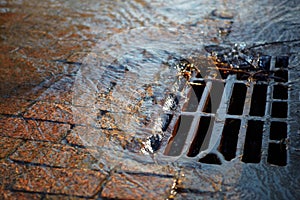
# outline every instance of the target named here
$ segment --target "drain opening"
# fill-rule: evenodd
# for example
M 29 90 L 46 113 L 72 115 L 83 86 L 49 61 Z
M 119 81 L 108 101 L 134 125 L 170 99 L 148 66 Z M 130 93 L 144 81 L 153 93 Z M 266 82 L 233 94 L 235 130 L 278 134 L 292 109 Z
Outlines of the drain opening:
M 220 144 L 219 151 L 223 154 L 224 158 L 228 161 L 234 158 L 235 158 L 236 154 L 237 143 L 238 141 L 238 136 L 240 128 L 241 120 L 239 119 L 226 119 L 222 134 L 222 136 Z
M 287 68 L 289 63 L 289 57 L 287 56 L 278 56 L 276 57 L 275 68 Z
M 284 122 L 271 122 L 270 131 L 270 140 L 277 140 L 279 141 L 283 139 L 287 138 L 287 124 Z
M 199 152 L 204 150 L 208 148 L 209 143 L 212 130 L 214 123 L 214 118 L 212 117 L 201 116 L 196 135 L 191 145 L 188 153 L 187 156 L 191 157 L 195 157 Z
M 265 112 L 266 103 L 267 93 L 267 85 L 263 85 L 265 84 L 261 85 L 254 85 L 253 93 L 252 94 L 251 102 L 250 113 L 248 113 L 252 116 L 264 116 Z
M 228 110 L 228 114 L 237 115 L 242 115 L 247 89 L 246 85 L 241 83 L 235 83 L 233 89 L 233 90 L 230 101 Z
M 287 116 L 287 111 L 288 107 L 287 106 L 287 102 L 273 102 L 272 105 L 272 109 L 271 116 L 275 118 L 286 118 Z
M 207 164 L 212 164 L 221 165 L 222 163 L 216 154 L 211 153 L 209 154 L 208 154 L 204 157 L 200 159 L 199 158 L 199 162 Z
M 167 129 L 173 117 L 173 115 L 171 114 L 162 114 L 161 117 L 161 118 L 162 123 L 161 128 L 164 133 Z
M 262 135 L 263 131 L 263 127 L 264 123 L 263 121 L 249 120 L 248 123 L 246 134 L 245 142 L 244 146 L 244 150 L 243 154 L 242 161 L 246 163 L 259 163 L 261 158 Z
M 280 99 L 284 100 L 288 99 L 288 87 L 283 85 L 274 85 L 273 95 L 273 99 Z
M 192 87 L 189 94 L 188 99 L 189 99 L 186 105 L 184 106 L 183 111 L 191 112 L 195 112 L 197 109 L 203 93 L 205 86 L 205 82 L 203 81 L 197 81 L 199 82 L 194 81 L 194 83 L 197 83 L 201 85 L 192 85 Z
M 277 165 L 280 166 L 285 166 L 287 163 L 287 159 L 286 144 L 282 143 L 276 144 L 278 143 L 269 143 L 268 152 L 267 162 L 271 164 Z
M 224 83 L 215 81 L 213 82 L 212 83 L 212 87 L 204 108 L 203 112 L 208 113 L 216 113 L 216 112 L 219 107 L 220 102 L 223 94 L 224 87 Z M 213 102 L 212 104 L 212 100 L 213 98 Z
M 287 82 L 288 78 L 288 71 L 286 70 L 279 70 L 275 72 L 274 75 L 275 82 Z
M 188 134 L 194 117 L 192 116 L 181 115 L 177 121 L 175 125 L 174 130 L 172 134 L 171 138 L 170 138 L 165 151 L 164 154 L 170 156 L 177 156 L 181 155 L 181 153 L 185 144 L 186 140 Z

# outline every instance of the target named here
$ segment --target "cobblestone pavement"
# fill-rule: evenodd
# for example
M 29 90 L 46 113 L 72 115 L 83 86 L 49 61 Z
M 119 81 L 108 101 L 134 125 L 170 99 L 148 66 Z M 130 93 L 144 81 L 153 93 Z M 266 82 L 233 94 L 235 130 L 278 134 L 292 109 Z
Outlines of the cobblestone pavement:
M 74 114 L 74 106 L 72 100 L 74 93 L 73 86 L 77 72 L 80 68 L 84 59 L 98 41 L 118 32 L 128 26 L 135 26 L 135 24 L 122 24 L 109 19 L 97 18 L 97 9 L 102 6 L 96 1 L 41 1 L 37 0 L 29 1 L 0 0 L 0 185 L 0 199 L 166 199 L 175 197 L 179 199 L 193 199 L 197 197 L 205 199 L 238 199 L 251 194 L 251 187 L 242 191 L 234 187 L 239 181 L 242 164 L 235 162 L 225 170 L 218 166 L 214 168 L 194 166 L 161 165 L 154 163 L 150 157 L 148 162 L 138 162 L 146 158 L 141 155 L 136 156 L 140 159 L 134 160 L 120 149 L 113 148 L 114 141 L 123 148 L 126 144 L 127 136 L 110 124 L 109 113 L 104 113 L 102 127 L 105 137 L 100 139 L 89 146 L 88 139 L 82 141 L 79 136 L 84 134 L 86 139 L 98 129 L 86 130 L 83 125 L 86 120 L 80 113 Z M 212 35 L 206 36 L 210 42 L 222 42 L 222 38 L 230 32 L 227 20 L 233 18 L 227 13 L 223 13 L 224 22 L 206 20 L 211 30 Z M 300 185 L 300 179 L 297 173 L 292 172 L 296 179 L 294 185 Z M 91 32 L 91 26 L 98 26 L 101 31 L 96 33 Z M 145 1 L 141 1 L 140 6 L 147 6 Z M 203 172 L 209 168 L 209 174 Z M 217 4 L 210 7 L 212 11 Z M 222 26 L 221 30 L 216 28 Z

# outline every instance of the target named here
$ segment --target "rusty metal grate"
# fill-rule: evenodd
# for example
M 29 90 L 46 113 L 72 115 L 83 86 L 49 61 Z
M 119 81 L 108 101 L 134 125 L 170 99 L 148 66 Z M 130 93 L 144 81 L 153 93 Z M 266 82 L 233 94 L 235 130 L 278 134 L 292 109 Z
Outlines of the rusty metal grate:
M 188 97 L 188 100 L 183 107 L 179 117 L 174 125 L 172 134 L 169 139 L 163 152 L 163 157 L 181 159 L 191 159 L 198 162 L 212 164 L 220 164 L 228 162 L 234 159 L 241 159 L 242 162 L 249 163 L 255 163 L 266 162 L 273 165 L 284 166 L 288 163 L 288 153 L 286 149 L 289 127 L 287 121 L 289 110 L 289 92 L 287 84 L 289 76 L 288 69 L 288 64 L 289 58 L 286 56 L 273 57 L 269 56 L 260 56 L 258 63 L 264 68 L 263 71 L 268 72 L 268 76 L 261 76 L 257 71 L 251 74 L 249 69 L 246 74 L 238 70 L 233 73 L 216 66 L 219 76 L 212 75 L 211 70 L 204 77 L 198 74 L 194 76 L 190 81 L 197 84 L 191 86 Z

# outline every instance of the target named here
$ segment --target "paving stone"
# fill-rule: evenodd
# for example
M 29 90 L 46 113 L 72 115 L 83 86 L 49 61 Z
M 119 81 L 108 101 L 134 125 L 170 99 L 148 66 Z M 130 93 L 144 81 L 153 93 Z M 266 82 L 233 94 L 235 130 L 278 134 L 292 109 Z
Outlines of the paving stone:
M 91 197 L 97 194 L 106 176 L 101 173 L 97 171 L 78 169 L 64 169 L 44 167 L 34 166 L 27 166 L 26 168 L 22 169 L 22 173 L 16 180 L 12 188 L 13 189 L 18 191 L 39 192 L 55 194 L 60 194 L 77 196 L 86 197 Z
M 158 165 L 154 163 L 148 163 L 136 162 L 138 161 L 124 159 L 122 162 L 122 165 L 120 165 L 120 170 L 123 171 L 134 173 L 134 172 L 147 173 L 159 175 L 163 175 L 170 176 L 170 177 L 176 174 L 176 170 L 174 167 L 167 165 Z M 150 158 L 145 155 L 143 155 L 145 160 L 149 159 Z
M 3 189 L 10 188 L 18 176 L 21 172 L 20 173 L 20 168 L 22 168 L 22 166 L 14 164 L 14 163 L 3 160 L 0 160 L 0 189 Z
M 93 128 L 89 126 L 75 126 L 67 136 L 66 139 L 70 144 L 82 146 L 91 147 L 96 147 L 109 146 L 109 140 L 106 134 L 104 133 L 108 132 L 106 130 L 98 129 Z
M 83 63 L 85 59 L 89 54 L 88 52 L 81 52 L 79 51 L 77 52 L 72 53 L 69 57 L 66 58 L 66 61 L 70 63 L 75 63 L 79 64 L 80 63 L 85 64 Z
M 74 124 L 83 125 L 92 126 L 96 126 L 97 122 L 97 116 L 98 110 L 92 107 L 80 107 L 72 106 L 72 108 L 73 120 Z
M 202 171 L 201 169 L 197 169 L 185 168 L 181 173 L 185 175 L 182 178 L 178 187 L 185 191 L 195 193 L 216 192 L 220 191 L 222 188 L 223 178 L 222 174 L 218 173 L 217 171 L 213 172 L 211 169 L 209 173 L 205 172 L 207 171 Z
M 40 194 L 35 194 L 23 192 L 19 192 L 15 191 L 5 190 L 0 188 L 0 199 L 3 200 L 38 200 L 42 199 L 42 195 Z
M 32 102 L 22 99 L 10 98 L 4 98 L 0 97 L 0 114 L 18 115 L 19 114 L 23 112 L 29 107 Z
M 70 128 L 70 125 L 66 124 L 61 124 L 57 123 L 47 122 L 32 120 L 25 120 L 22 118 L 18 118 L 2 117 L 4 118 L 0 118 L 0 135 L 5 136 L 16 138 L 28 139 L 35 140 L 40 140 L 56 142 L 60 140 L 67 132 Z
M 50 195 L 48 194 L 42 199 L 47 200 L 58 200 L 56 199 L 63 200 L 86 200 L 87 198 L 73 196 L 71 195 L 65 196 L 67 195 Z M 97 199 L 97 197 L 94 197 L 90 198 L 90 197 L 87 199 L 92 200 Z
M 198 193 L 186 192 L 188 193 L 183 192 L 185 193 L 180 193 L 176 194 L 175 199 L 182 200 L 196 200 L 194 199 L 201 200 L 208 200 L 223 199 L 227 199 L 223 197 L 221 193 Z
M 112 199 L 166 199 L 169 195 L 173 183 L 173 179 L 149 174 L 150 175 L 141 175 L 133 174 L 135 175 L 123 173 L 121 174 L 114 174 L 105 186 L 101 194 L 102 197 Z
M 1 54 L 0 57 L 1 68 L 0 69 L 0 92 L 2 98 L 9 95 L 16 95 L 20 94 L 23 95 L 28 93 L 33 88 L 39 84 L 44 80 L 45 74 L 39 72 L 34 62 L 30 60 L 19 57 L 13 56 L 9 54 L 6 58 L 2 59 Z M 25 86 L 31 86 L 29 87 L 23 87 Z M 23 89 L 26 88 L 26 90 Z
M 73 117 L 72 110 L 71 106 L 67 105 L 59 104 L 48 102 L 36 102 L 24 115 L 24 117 L 29 118 L 39 119 L 46 120 L 61 122 L 74 123 Z
M 104 114 L 103 117 L 102 115 L 100 120 L 99 118 L 99 128 L 106 129 L 117 129 L 118 127 L 116 125 L 115 118 L 115 114 L 111 113 L 108 113 Z
M 52 88 L 48 88 L 38 99 L 38 100 L 43 101 L 51 102 L 59 104 L 62 104 L 71 105 L 72 103 L 73 92 L 72 91 L 68 91 L 58 90 Z
M 55 144 L 47 142 L 40 142 L 28 141 L 18 148 L 16 152 L 10 156 L 10 160 L 11 159 L 15 161 L 19 161 L 40 164 L 58 167 L 77 168 L 93 168 L 93 166 L 97 164 L 99 155 L 98 151 L 91 149 L 83 149 L 71 147 L 67 145 Z
M 69 105 L 49 102 L 41 102 L 39 101 L 31 107 L 28 110 L 24 115 L 24 117 L 29 118 L 46 120 L 66 123 L 83 125 L 86 124 L 95 124 L 96 117 L 97 113 L 96 112 L 93 108 L 85 107 L 77 107 Z
M 63 78 L 53 84 L 38 97 L 38 101 L 46 101 L 56 103 L 67 104 L 71 105 L 72 103 L 73 94 L 72 87 L 74 80 L 73 80 L 69 77 L 63 77 Z
M 58 40 L 52 47 L 53 52 L 51 53 L 52 57 L 56 57 L 64 55 L 68 55 L 68 57 L 72 55 L 71 53 L 75 52 L 79 52 L 83 49 L 86 49 L 84 50 L 88 51 L 93 43 L 94 42 L 88 41 L 81 40 L 83 39 L 80 37 L 82 36 L 73 34 L 74 35 L 70 35 L 64 40 Z M 62 33 L 66 32 L 63 29 Z M 77 28 L 74 26 L 70 28 Z
M 7 157 L 9 155 L 14 152 L 17 147 L 22 143 L 22 141 L 21 139 L 17 139 L 6 137 L 4 137 L 0 136 L 0 159 L 3 158 Z
M 80 108 L 85 107 L 94 107 L 95 105 L 96 94 L 93 92 L 86 92 L 89 91 L 88 85 L 86 83 L 82 83 L 82 82 L 81 78 L 79 78 L 74 82 L 73 89 L 73 94 L 72 105 L 77 106 Z

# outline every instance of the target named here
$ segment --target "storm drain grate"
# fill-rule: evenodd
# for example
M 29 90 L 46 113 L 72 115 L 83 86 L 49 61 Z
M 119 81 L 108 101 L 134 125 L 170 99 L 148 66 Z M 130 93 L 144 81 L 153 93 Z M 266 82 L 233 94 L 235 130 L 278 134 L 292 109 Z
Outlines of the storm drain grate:
M 218 66 L 214 69 L 219 71 L 217 76 L 211 72 L 203 78 L 199 74 L 195 76 L 190 80 L 192 84 L 188 96 L 188 100 L 183 107 L 179 117 L 176 122 L 171 136 L 163 152 L 164 156 L 168 157 L 185 158 L 192 159 L 198 162 L 212 164 L 222 164 L 238 157 L 245 163 L 259 163 L 263 161 L 273 165 L 286 166 L 288 157 L 287 154 L 288 123 L 287 122 L 289 106 L 288 104 L 289 92 L 287 84 L 289 75 L 288 70 L 288 64 L 289 58 L 286 56 L 273 57 L 269 56 L 261 56 L 258 63 L 263 67 L 263 70 L 245 70 L 246 73 L 240 70 L 232 71 Z

